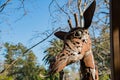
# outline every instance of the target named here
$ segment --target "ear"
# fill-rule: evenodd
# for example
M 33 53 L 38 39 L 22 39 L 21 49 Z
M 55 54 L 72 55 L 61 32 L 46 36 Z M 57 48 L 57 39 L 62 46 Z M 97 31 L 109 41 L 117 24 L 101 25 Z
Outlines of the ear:
M 62 40 L 64 40 L 64 38 L 67 33 L 68 32 L 59 31 L 53 34 L 55 35 L 55 36 Z
M 96 1 L 94 0 L 92 3 L 87 9 L 84 13 L 83 15 L 84 17 L 84 28 L 87 29 L 88 29 L 91 24 L 94 13 L 96 5 Z

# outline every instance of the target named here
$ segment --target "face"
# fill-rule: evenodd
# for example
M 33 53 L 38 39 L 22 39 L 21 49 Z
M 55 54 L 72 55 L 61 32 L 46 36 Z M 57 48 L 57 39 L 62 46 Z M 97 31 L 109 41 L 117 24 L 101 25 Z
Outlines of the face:
M 73 29 L 67 33 L 66 32 L 63 36 L 62 34 L 63 38 L 62 40 L 64 41 L 64 47 L 62 53 L 62 54 L 58 55 L 59 57 L 63 56 L 63 53 L 65 55 L 69 55 L 67 56 L 72 57 L 73 62 L 72 60 L 73 63 L 74 61 L 82 59 L 85 54 L 85 53 L 89 51 L 91 47 L 91 41 L 89 35 L 88 30 L 83 28 L 75 28 Z
M 90 6 L 86 9 L 83 15 L 84 19 L 84 27 L 80 28 L 82 27 L 78 27 L 78 20 L 76 15 L 75 14 L 75 19 L 76 27 L 74 28 L 72 28 L 71 20 L 68 20 L 69 25 L 71 30 L 68 32 L 59 31 L 55 33 L 55 37 L 56 36 L 60 39 L 64 41 L 64 46 L 63 50 L 59 54 L 55 56 L 55 58 L 53 62 L 50 66 L 50 72 L 51 74 L 57 72 L 61 71 L 64 67 L 70 64 L 79 60 L 83 59 L 83 58 L 87 52 L 88 54 L 91 48 L 91 41 L 88 33 L 88 29 L 91 24 L 92 19 L 95 9 L 96 1 L 94 0 Z
M 64 47 L 62 51 L 57 56 L 56 54 L 55 60 L 51 66 L 49 67 L 51 67 L 53 71 L 57 71 L 58 72 L 62 70 L 65 66 L 80 60 L 84 57 L 85 53 L 86 53 L 90 50 L 91 44 L 90 38 L 88 32 L 88 30 L 83 28 L 75 28 L 70 31 L 65 33 L 66 32 L 56 32 L 55 36 L 56 35 L 64 41 Z M 56 65 L 56 68 L 52 66 L 55 65 Z M 63 37 L 60 37 L 61 35 Z M 58 36 L 59 34 L 60 36 Z

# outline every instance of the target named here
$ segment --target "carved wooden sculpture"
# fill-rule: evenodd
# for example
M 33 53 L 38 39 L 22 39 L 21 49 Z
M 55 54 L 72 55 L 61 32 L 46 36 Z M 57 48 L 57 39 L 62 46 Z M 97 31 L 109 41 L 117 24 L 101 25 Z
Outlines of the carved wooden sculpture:
M 55 58 L 51 64 L 50 67 L 50 74 L 55 74 L 53 73 L 59 72 L 66 66 L 70 64 L 80 60 L 81 64 L 81 72 L 83 77 L 82 80 L 98 80 L 98 70 L 96 70 L 95 65 L 94 59 L 91 47 L 91 41 L 88 31 L 88 29 L 91 24 L 94 12 L 95 11 L 96 1 L 94 0 L 91 5 L 87 8 L 83 15 L 84 17 L 84 26 L 80 27 L 78 24 L 78 19 L 76 14 L 74 15 L 75 19 L 76 26 L 77 27 L 73 28 L 70 20 L 68 20 L 68 22 L 70 27 L 70 31 L 68 32 L 59 31 L 55 33 L 55 37 L 56 36 L 62 40 L 64 41 L 64 45 L 63 50 L 59 54 L 55 56 Z

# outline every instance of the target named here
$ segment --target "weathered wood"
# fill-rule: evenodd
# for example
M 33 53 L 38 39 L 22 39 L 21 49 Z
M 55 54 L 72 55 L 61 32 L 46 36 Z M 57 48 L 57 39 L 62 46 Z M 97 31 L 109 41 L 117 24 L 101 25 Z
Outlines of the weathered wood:
M 110 17 L 111 23 L 111 49 L 112 57 L 111 55 L 112 59 L 112 80 L 120 80 L 120 0 L 112 0 L 111 3 L 111 12 L 110 10 L 111 14 L 111 19 Z

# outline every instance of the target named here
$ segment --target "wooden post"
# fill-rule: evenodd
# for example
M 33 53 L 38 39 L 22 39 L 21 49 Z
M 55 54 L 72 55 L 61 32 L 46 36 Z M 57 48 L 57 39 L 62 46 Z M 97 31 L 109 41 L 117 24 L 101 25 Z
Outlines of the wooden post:
M 110 16 L 111 23 L 111 49 L 112 57 L 111 55 L 112 59 L 112 80 L 120 80 L 120 0 L 110 0 L 111 4 L 110 6 L 111 8 L 110 7 L 111 17 Z

